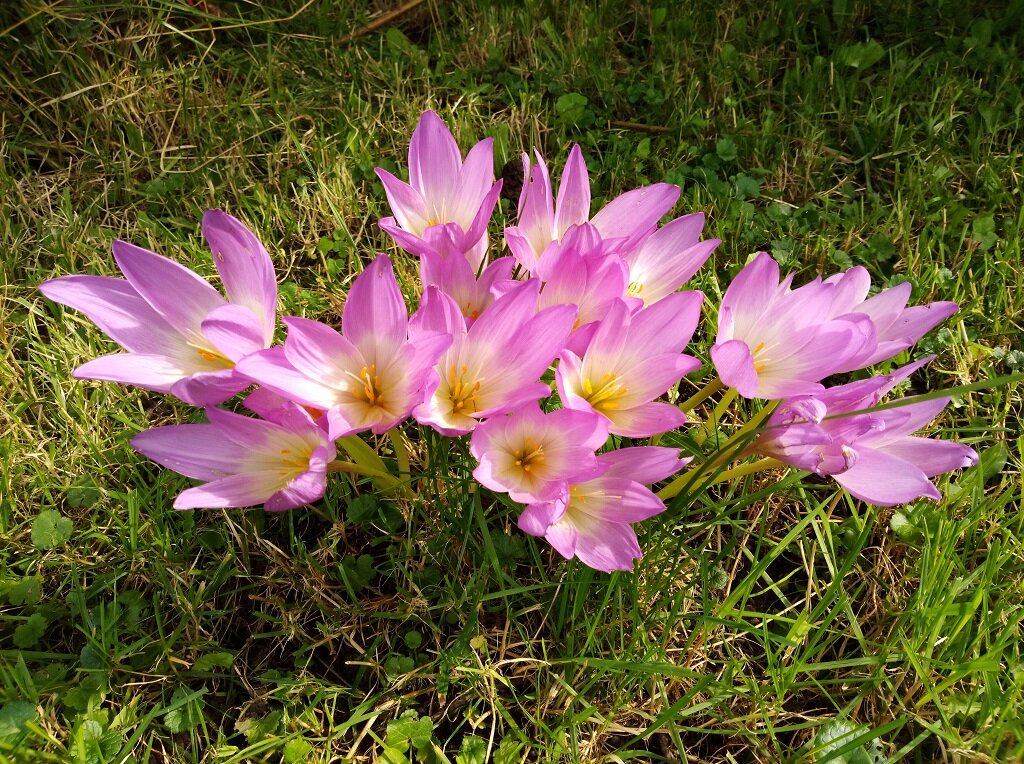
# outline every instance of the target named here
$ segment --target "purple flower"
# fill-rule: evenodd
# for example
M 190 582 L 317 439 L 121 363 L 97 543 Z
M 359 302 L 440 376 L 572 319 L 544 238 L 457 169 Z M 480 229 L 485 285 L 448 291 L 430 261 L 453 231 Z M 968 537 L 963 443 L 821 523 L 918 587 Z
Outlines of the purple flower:
M 836 285 L 814 281 L 795 290 L 790 289 L 791 276 L 780 282 L 779 266 L 767 253 L 762 253 L 741 271 L 726 290 L 719 312 L 717 341 L 711 350 L 711 357 L 722 381 L 745 397 L 773 399 L 822 392 L 820 380 L 847 366 L 849 361 L 875 349 L 876 342 L 875 328 L 868 316 L 859 312 L 831 318 Z
M 922 336 L 959 310 L 955 302 L 935 302 L 920 306 L 906 307 L 913 287 L 908 281 L 882 291 L 868 299 L 870 276 L 865 268 L 858 266 L 824 280 L 826 284 L 834 284 L 836 287 L 829 318 L 853 313 L 868 315 L 875 327 L 877 345 L 873 350 L 868 346 L 858 355 L 849 360 L 835 372 L 842 372 L 865 368 L 892 357 L 915 344 Z
M 329 433 L 335 438 L 370 429 L 380 435 L 400 423 L 422 399 L 437 360 L 452 340 L 448 333 L 426 333 L 410 339 L 408 312 L 388 258 L 381 254 L 353 281 L 342 313 L 342 334 L 319 322 L 294 316 L 283 319 L 289 330 L 284 346 L 254 353 L 239 363 L 238 370 L 263 386 L 298 403 L 326 411 Z
M 213 408 L 207 409 L 209 423 L 166 426 L 144 431 L 130 441 L 135 449 L 159 464 L 183 475 L 207 482 L 181 493 L 174 502 L 174 509 L 245 507 L 262 504 L 267 511 L 287 510 L 316 501 L 324 495 L 328 465 L 335 459 L 335 446 L 302 408 L 294 405 L 280 410 L 276 422 L 251 418 Z
M 932 358 L 928 358 L 898 369 L 890 374 L 831 388 L 818 395 L 797 397 L 784 401 L 772 415 L 765 429 L 750 449 L 821 476 L 831 476 L 857 498 L 881 506 L 900 504 L 922 497 L 937 499 L 942 497 L 928 478 L 953 470 L 977 464 L 977 453 L 965 445 L 911 435 L 935 418 L 951 399 L 944 397 L 907 404 L 899 407 L 866 413 L 852 413 L 877 406 L 883 397 L 900 382 Z
M 436 113 L 429 111 L 423 113 L 413 134 L 409 151 L 410 184 L 403 182 L 381 167 L 374 170 L 383 183 L 394 217 L 383 218 L 379 224 L 401 247 L 418 256 L 425 249 L 424 235 L 433 226 L 455 223 L 457 227 L 456 246 L 476 268 L 484 258 L 487 244 L 486 227 L 500 193 L 501 181 L 495 182 L 493 168 L 493 139 L 488 138 L 476 144 L 469 152 L 464 162 L 454 137 Z
M 73 374 L 77 378 L 108 380 L 175 395 L 187 403 L 202 406 L 220 403 L 249 386 L 249 380 L 235 371 L 235 364 L 247 354 L 270 346 L 274 330 L 277 291 L 272 261 L 261 243 L 241 222 L 222 211 L 209 211 L 203 216 L 202 227 L 229 300 L 225 300 L 213 287 L 189 269 L 157 254 L 120 240 L 114 242 L 112 250 L 125 279 L 74 274 L 41 283 L 40 290 L 50 299 L 83 312 L 127 352 L 104 356 L 78 367 Z
M 721 242 L 717 239 L 699 240 L 704 224 L 704 213 L 695 213 L 675 219 L 654 232 L 624 258 L 629 270 L 628 294 L 643 301 L 644 305 L 650 306 L 666 296 L 675 292 L 698 271 Z
M 451 298 L 436 289 L 428 288 L 413 323 L 413 332 L 444 332 L 453 335 L 454 341 L 438 362 L 436 382 L 426 390 L 425 401 L 414 410 L 415 419 L 446 435 L 461 435 L 472 431 L 482 419 L 512 410 L 550 394 L 550 387 L 539 381 L 565 343 L 576 315 L 575 306 L 561 305 L 537 311 L 539 281 L 531 280 L 519 284 L 491 304 L 468 329 L 458 306 Z
M 494 491 L 507 492 L 513 500 L 524 503 L 549 501 L 561 497 L 567 490 L 569 483 L 583 482 L 604 472 L 607 468 L 599 465 L 594 452 L 604 444 L 608 435 L 607 424 L 602 418 L 591 413 L 563 409 L 545 414 L 534 401 L 508 415 L 490 418 L 475 429 L 470 442 L 470 451 L 480 464 L 473 473 L 477 481 Z
M 529 504 L 519 518 L 519 527 L 526 533 L 544 538 L 566 559 L 576 557 L 588 566 L 601 571 L 632 570 L 634 562 L 642 556 L 632 524 L 649 518 L 665 510 L 663 502 L 645 486 L 663 480 L 685 466 L 692 459 L 679 459 L 679 449 L 656 447 L 635 447 L 621 449 L 598 455 L 597 460 L 603 471 L 598 477 L 571 485 L 568 493 L 552 501 Z
M 455 254 L 445 257 L 433 251 L 423 251 L 420 257 L 420 267 L 421 281 L 424 287 L 434 286 L 452 298 L 459 307 L 468 325 L 477 319 L 482 312 L 494 302 L 497 284 L 511 280 L 514 262 L 512 257 L 499 258 L 488 264 L 478 278 L 472 266 L 463 256 Z
M 670 295 L 651 306 L 631 315 L 628 307 L 622 300 L 614 303 L 600 324 L 582 359 L 568 349 L 561 354 L 556 376 L 560 399 L 567 408 L 597 412 L 609 420 L 611 433 L 632 437 L 647 437 L 673 429 L 685 423 L 686 415 L 673 405 L 654 401 L 685 375 L 700 366 L 699 360 L 681 353 L 696 328 L 703 296 L 700 292 L 683 292 Z

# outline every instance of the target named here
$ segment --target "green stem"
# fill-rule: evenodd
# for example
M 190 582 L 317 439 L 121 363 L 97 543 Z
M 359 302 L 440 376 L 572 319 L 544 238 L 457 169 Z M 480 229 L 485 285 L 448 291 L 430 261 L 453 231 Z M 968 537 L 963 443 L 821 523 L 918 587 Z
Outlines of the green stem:
M 342 460 L 335 460 L 327 466 L 327 473 L 345 473 L 378 478 L 394 478 L 389 473 Z
M 703 443 L 715 433 L 718 424 L 726 410 L 736 397 L 738 392 L 734 389 L 729 389 L 722 398 L 707 421 L 699 429 L 694 436 L 695 441 L 699 444 Z
M 411 473 L 410 468 L 409 451 L 400 431 L 396 428 L 392 428 L 387 434 L 395 454 L 399 469 L 400 476 L 404 479 L 409 479 Z
M 717 377 L 692 396 L 677 406 L 684 412 L 689 412 L 709 397 L 725 388 L 724 383 Z
M 754 462 L 739 465 L 730 469 L 723 471 L 713 478 L 709 484 L 715 484 L 727 481 L 786 465 L 778 460 L 770 457 L 766 457 Z

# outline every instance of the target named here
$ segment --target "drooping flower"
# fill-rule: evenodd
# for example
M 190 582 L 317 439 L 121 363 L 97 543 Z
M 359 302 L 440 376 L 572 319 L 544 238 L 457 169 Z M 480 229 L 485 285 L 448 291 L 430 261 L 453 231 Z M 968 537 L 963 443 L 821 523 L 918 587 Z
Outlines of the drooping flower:
M 599 454 L 597 460 L 604 471 L 600 476 L 581 483 L 571 484 L 568 494 L 549 502 L 531 503 L 519 517 L 519 527 L 526 533 L 544 538 L 566 559 L 576 557 L 589 566 L 600 571 L 632 570 L 635 560 L 640 559 L 642 555 L 632 523 L 645 520 L 665 510 L 663 502 L 646 486 L 664 480 L 690 462 L 690 458 L 680 459 L 678 449 L 659 447 L 631 447 Z
M 796 395 L 820 393 L 823 389 L 820 381 L 876 345 L 876 333 L 870 318 L 861 312 L 830 318 L 836 285 L 815 281 L 792 291 L 789 286 L 792 276 L 780 281 L 778 264 L 766 253 L 762 253 L 739 273 L 726 290 L 719 312 L 717 341 L 711 350 L 711 357 L 722 381 L 747 398 L 779 399 Z
M 599 413 L 609 420 L 611 433 L 632 437 L 649 437 L 678 427 L 685 423 L 687 416 L 676 407 L 666 403 L 654 401 L 685 375 L 701 366 L 697 359 L 681 353 L 696 328 L 703 296 L 700 292 L 680 292 L 668 296 L 651 306 L 631 315 L 627 304 L 619 300 L 613 304 L 600 324 L 582 359 L 570 351 L 562 352 L 556 374 L 556 379 L 561 402 L 568 408 Z
M 402 181 L 381 167 L 374 170 L 383 183 L 394 217 L 383 218 L 379 224 L 401 247 L 414 254 L 420 254 L 424 250 L 423 234 L 433 226 L 453 223 L 457 225 L 457 247 L 477 269 L 485 256 L 487 242 L 486 227 L 500 193 L 501 181 L 495 182 L 493 166 L 493 139 L 488 138 L 476 144 L 463 159 L 454 137 L 437 114 L 427 110 L 422 115 L 413 134 L 409 151 L 409 184 Z
M 628 294 L 643 301 L 644 305 L 649 306 L 666 296 L 675 292 L 698 271 L 721 242 L 717 239 L 699 240 L 704 224 L 704 213 L 694 213 L 673 220 L 653 233 L 625 257 L 629 272 Z
M 590 223 L 603 241 L 615 241 L 617 248 L 623 252 L 631 251 L 654 230 L 658 220 L 674 206 L 679 196 L 679 187 L 665 183 L 657 183 L 623 193 L 590 218 L 591 195 L 587 170 L 579 146 L 573 145 L 559 185 L 557 203 L 553 197 L 552 184 L 546 165 L 539 152 L 535 152 L 537 163 L 531 170 L 529 155 L 523 154 L 524 177 L 528 178 L 520 195 L 517 225 L 505 229 L 506 243 L 519 264 L 532 274 L 550 244 L 561 240 L 572 227 Z
M 463 435 L 473 430 L 482 419 L 512 410 L 550 394 L 550 387 L 539 380 L 566 342 L 576 315 L 575 306 L 563 305 L 537 310 L 539 282 L 534 279 L 519 284 L 493 302 L 468 329 L 459 308 L 451 298 L 436 289 L 428 289 L 413 322 L 414 332 L 429 331 L 450 333 L 455 339 L 437 364 L 436 385 L 427 387 L 424 402 L 413 411 L 416 420 L 446 435 Z
M 764 431 L 749 449 L 823 476 L 831 476 L 857 498 L 881 506 L 901 504 L 923 497 L 938 499 L 942 497 L 929 479 L 943 473 L 977 464 L 977 453 L 966 445 L 913 435 L 938 415 L 951 399 L 946 397 L 908 403 L 899 407 L 864 413 L 855 413 L 877 406 L 888 392 L 932 358 L 927 358 L 884 375 L 831 388 L 816 396 L 800 396 L 784 401 L 772 415 Z
M 210 210 L 204 216 L 201 225 L 228 297 L 228 301 L 196 273 L 162 256 L 123 241 L 115 241 L 111 249 L 125 279 L 77 274 L 45 281 L 39 288 L 47 298 L 82 312 L 127 352 L 103 356 L 76 368 L 75 378 L 107 380 L 172 394 L 190 404 L 204 406 L 222 402 L 247 387 L 251 382 L 236 372 L 235 365 L 244 355 L 270 346 L 274 331 L 277 290 L 272 262 L 265 248 L 241 222 L 222 211 Z
M 825 284 L 834 284 L 836 287 L 829 318 L 855 313 L 868 315 L 875 328 L 877 345 L 873 350 L 867 346 L 861 354 L 850 359 L 835 372 L 839 373 L 864 368 L 888 359 L 909 348 L 928 332 L 959 309 L 955 302 L 940 301 L 918 306 L 906 307 L 912 291 L 911 282 L 904 282 L 867 298 L 871 280 L 866 268 L 857 266 L 843 273 L 832 276 L 825 280 Z
M 284 346 L 252 354 L 239 363 L 239 371 L 263 386 L 305 406 L 325 410 L 330 434 L 334 439 L 369 429 L 380 435 L 403 421 L 421 400 L 438 358 L 452 340 L 448 333 L 425 333 L 410 339 L 408 312 L 389 259 L 381 254 L 353 281 L 342 313 L 342 333 L 311 319 L 288 317 L 283 319 L 289 330 Z
M 536 402 L 532 402 L 508 415 L 492 417 L 475 429 L 470 442 L 470 451 L 479 463 L 473 474 L 477 481 L 494 491 L 507 492 L 513 500 L 524 503 L 554 500 L 566 492 L 570 483 L 583 482 L 604 472 L 608 468 L 598 464 L 594 452 L 606 442 L 608 434 L 607 425 L 603 418 L 591 413 L 564 409 L 544 414 Z
M 304 410 L 294 405 L 280 411 L 276 422 L 252 418 L 213 408 L 207 409 L 209 424 L 188 424 L 159 427 L 139 433 L 130 442 L 135 449 L 154 461 L 185 476 L 207 482 L 181 493 L 174 502 L 174 509 L 245 507 L 263 504 L 267 511 L 287 510 L 316 501 L 324 495 L 328 465 L 335 459 L 335 447 L 327 435 Z

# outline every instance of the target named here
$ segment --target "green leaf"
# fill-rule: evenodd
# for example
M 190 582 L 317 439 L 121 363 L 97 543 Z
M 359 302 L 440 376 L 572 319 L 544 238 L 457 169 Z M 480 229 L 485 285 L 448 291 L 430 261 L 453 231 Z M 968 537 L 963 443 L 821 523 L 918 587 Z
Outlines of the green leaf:
M 41 586 L 42 580 L 40 576 L 26 576 L 20 581 L 9 586 L 7 593 L 8 599 L 11 605 L 30 605 L 38 603 L 41 598 Z
M 737 197 L 743 199 L 757 199 L 760 195 L 760 183 L 755 179 L 745 174 L 741 173 L 735 177 L 734 183 Z
M 422 634 L 415 630 L 409 630 L 404 636 L 404 644 L 411 650 L 416 650 L 421 646 L 423 639 Z
M 723 161 L 732 161 L 736 159 L 738 155 L 737 148 L 734 141 L 728 137 L 723 137 L 716 142 L 716 155 Z
M 426 716 L 420 718 L 415 710 L 408 710 L 399 717 L 388 724 L 386 730 L 386 743 L 402 750 L 408 750 L 409 741 L 417 749 L 424 748 L 430 745 L 433 732 L 433 722 L 431 718 Z
M 972 224 L 972 231 L 971 238 L 978 242 L 979 247 L 982 251 L 986 251 L 992 248 L 998 241 L 995 222 L 993 215 L 985 215 L 974 220 Z
M 168 711 L 164 717 L 164 723 L 172 733 L 178 733 L 190 731 L 200 724 L 205 703 L 203 698 L 199 697 L 179 707 Z M 186 688 L 180 687 L 172 694 L 171 705 L 193 693 Z
M 868 42 L 838 47 L 833 58 L 838 65 L 860 70 L 867 69 L 882 59 L 885 55 L 886 51 L 878 42 L 873 40 Z
M 35 705 L 26 701 L 11 701 L 0 707 L 0 740 L 9 740 L 21 734 L 26 728 L 27 722 L 36 719 L 38 715 Z
M 462 739 L 459 752 L 456 756 L 456 764 L 485 764 L 485 760 L 487 748 L 487 744 L 484 739 L 474 735 L 468 735 Z
M 87 669 L 100 669 L 107 666 L 107 656 L 102 653 L 91 644 L 87 643 L 82 649 L 80 653 L 80 660 L 82 668 Z
M 193 668 L 198 671 L 208 671 L 215 667 L 224 668 L 230 668 L 234 660 L 234 654 L 229 652 L 213 652 L 204 654 L 197 659 Z
M 365 525 L 371 523 L 377 514 L 378 506 L 378 500 L 376 496 L 372 494 L 365 494 L 353 498 L 348 501 L 345 513 L 345 517 L 348 522 L 354 525 Z
M 305 762 L 312 751 L 313 747 L 309 742 L 302 738 L 293 738 L 286 743 L 283 749 L 283 758 L 286 764 L 297 764 L 300 762 Z
M 33 522 L 31 536 L 33 545 L 39 550 L 49 550 L 65 544 L 71 536 L 73 529 L 73 524 L 71 520 L 62 516 L 55 510 L 45 510 L 38 515 Z
M 45 633 L 47 622 L 45 618 L 39 613 L 35 613 L 30 616 L 26 622 L 18 626 L 14 632 L 14 642 L 17 647 L 22 648 L 29 648 L 35 646 L 42 638 Z

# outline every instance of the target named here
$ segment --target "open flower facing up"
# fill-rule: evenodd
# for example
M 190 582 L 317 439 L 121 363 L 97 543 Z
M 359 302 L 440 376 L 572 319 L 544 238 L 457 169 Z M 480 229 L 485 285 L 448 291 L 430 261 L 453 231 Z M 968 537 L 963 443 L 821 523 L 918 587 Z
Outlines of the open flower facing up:
M 679 449 L 656 447 L 632 447 L 600 454 L 596 457 L 602 472 L 598 477 L 571 485 L 568 493 L 552 501 L 529 504 L 519 518 L 519 527 L 526 533 L 544 538 L 565 558 L 577 557 L 586 565 L 601 571 L 632 570 L 634 561 L 642 556 L 636 535 L 630 524 L 645 520 L 665 510 L 663 502 L 646 486 L 665 479 L 689 463 L 691 459 L 679 459 Z
M 500 192 L 501 181 L 495 182 L 493 166 L 493 139 L 488 138 L 476 144 L 469 152 L 464 161 L 454 137 L 436 113 L 427 110 L 422 116 L 413 134 L 409 151 L 410 183 L 405 183 L 386 170 L 377 167 L 376 172 L 383 184 L 394 216 L 382 219 L 379 224 L 401 247 L 414 254 L 420 254 L 424 250 L 423 235 L 432 226 L 454 223 L 458 226 L 457 246 L 476 269 L 485 257 L 487 243 L 486 228 Z
M 687 416 L 672 404 L 654 401 L 685 375 L 701 365 L 697 359 L 681 353 L 696 328 L 703 296 L 701 292 L 681 292 L 666 297 L 653 305 L 630 315 L 629 307 L 622 301 L 615 302 L 599 325 L 582 359 L 568 350 L 561 354 L 556 376 L 560 399 L 567 408 L 597 412 L 609 420 L 611 433 L 632 437 L 649 437 L 679 427 L 685 423 Z
M 274 332 L 277 290 L 272 261 L 261 243 L 240 221 L 221 211 L 209 211 L 203 216 L 202 227 L 228 297 L 228 301 L 196 273 L 166 258 L 123 241 L 115 241 L 112 248 L 116 262 L 126 278 L 74 275 L 46 281 L 39 288 L 47 298 L 82 312 L 127 352 L 104 356 L 78 367 L 73 374 L 76 378 L 107 380 L 172 394 L 186 402 L 201 406 L 221 403 L 251 384 L 234 366 L 245 355 L 270 346 Z
M 342 333 L 313 320 L 293 317 L 284 318 L 289 330 L 284 346 L 252 354 L 239 364 L 239 371 L 263 386 L 305 406 L 325 410 L 330 436 L 336 438 L 367 430 L 382 434 L 404 420 L 419 402 L 439 356 L 452 341 L 448 333 L 424 333 L 410 340 L 408 313 L 388 257 L 380 255 L 353 281 L 343 310 Z
M 938 499 L 942 497 L 929 479 L 937 475 L 976 464 L 978 456 L 974 450 L 961 444 L 912 435 L 936 417 L 951 399 L 945 397 L 905 404 L 899 407 L 864 413 L 855 413 L 878 405 L 886 393 L 932 358 L 927 358 L 886 375 L 831 388 L 816 396 L 800 396 L 784 401 L 771 417 L 765 430 L 752 445 L 751 450 L 823 476 L 831 476 L 857 498 L 881 506 L 901 504 L 923 497 Z
M 679 196 L 679 187 L 665 183 L 657 183 L 623 193 L 590 218 L 591 195 L 586 165 L 578 145 L 573 145 L 559 184 L 557 201 L 554 200 L 550 175 L 542 157 L 536 152 L 537 164 L 531 169 L 529 155 L 523 154 L 524 177 L 528 178 L 520 195 L 517 225 L 505 229 L 505 240 L 516 261 L 532 274 L 550 243 L 560 241 L 572 227 L 590 223 L 601 239 L 609 242 L 614 240 L 621 251 L 630 251 L 655 229 L 658 220 L 674 206 Z
M 137 434 L 130 442 L 136 450 L 165 467 L 188 477 L 208 482 L 180 493 L 174 503 L 174 509 L 245 507 L 261 504 L 269 511 L 287 510 L 316 501 L 324 495 L 328 465 L 335 459 L 335 448 L 325 432 L 299 407 L 294 405 L 280 411 L 276 421 L 256 419 L 213 408 L 207 409 L 209 424 L 188 424 L 159 427 Z
M 451 298 L 435 289 L 428 289 L 413 322 L 413 332 L 443 332 L 451 334 L 454 340 L 438 363 L 434 386 L 427 389 L 424 403 L 414 410 L 414 418 L 447 436 L 468 434 L 484 418 L 513 410 L 551 394 L 550 386 L 539 381 L 566 342 L 576 316 L 576 307 L 563 304 L 537 311 L 539 282 L 534 279 L 517 285 L 492 303 L 468 329 L 458 306 Z
M 826 284 L 834 284 L 836 288 L 829 318 L 855 313 L 864 314 L 870 318 L 875 328 L 877 344 L 875 348 L 867 347 L 857 356 L 850 359 L 835 372 L 839 373 L 864 368 L 888 359 L 912 346 L 928 332 L 959 309 L 955 302 L 936 302 L 907 308 L 912 289 L 910 282 L 904 282 L 867 298 L 870 285 L 870 277 L 865 267 L 858 266 L 824 280 Z
M 836 285 L 814 281 L 795 290 L 789 289 L 790 277 L 781 282 L 778 264 L 766 253 L 762 253 L 742 270 L 727 288 L 720 307 L 717 340 L 711 351 L 711 357 L 722 381 L 746 398 L 780 399 L 796 395 L 820 393 L 823 389 L 819 382 L 877 346 L 875 329 L 868 315 L 857 313 L 830 318 Z
M 607 423 L 600 417 L 591 413 L 564 409 L 544 414 L 536 403 L 531 403 L 508 415 L 490 418 L 474 430 L 470 445 L 471 454 L 480 462 L 473 475 L 482 485 L 496 491 L 507 492 L 513 500 L 524 503 L 551 501 L 565 494 L 570 483 L 582 482 L 599 475 L 608 468 L 598 464 L 594 452 L 606 442 L 608 434 Z
M 675 292 L 698 271 L 721 242 L 717 239 L 699 240 L 704 224 L 704 213 L 694 213 L 673 220 L 650 235 L 635 249 L 626 255 L 625 260 L 629 270 L 628 294 L 641 300 L 648 306 Z

